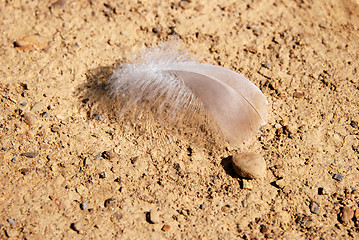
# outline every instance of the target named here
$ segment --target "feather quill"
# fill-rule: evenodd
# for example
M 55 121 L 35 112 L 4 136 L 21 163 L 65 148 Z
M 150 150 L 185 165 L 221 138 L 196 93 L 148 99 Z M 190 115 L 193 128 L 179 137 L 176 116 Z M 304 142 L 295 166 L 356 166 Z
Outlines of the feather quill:
M 150 49 L 135 57 L 133 62 L 125 64 L 115 70 L 109 80 L 109 91 L 113 97 L 121 99 L 124 109 L 131 109 L 135 106 L 140 107 L 145 104 L 160 110 L 166 108 L 174 113 L 190 111 L 194 109 L 204 109 L 213 119 L 226 138 L 231 142 L 240 144 L 248 142 L 258 131 L 261 126 L 265 124 L 268 103 L 264 95 L 256 85 L 243 76 L 229 69 L 205 63 L 198 63 L 191 59 L 187 54 L 172 48 L 165 44 Z

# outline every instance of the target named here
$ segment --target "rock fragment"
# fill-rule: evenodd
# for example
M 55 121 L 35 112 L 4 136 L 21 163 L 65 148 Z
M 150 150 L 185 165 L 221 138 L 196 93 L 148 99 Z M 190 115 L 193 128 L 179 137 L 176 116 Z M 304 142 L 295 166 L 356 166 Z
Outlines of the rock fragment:
M 345 225 L 349 223 L 352 218 L 354 217 L 354 213 L 353 209 L 347 206 L 344 206 L 341 210 L 340 215 L 339 213 L 339 218 L 341 222 Z
M 155 224 L 159 223 L 160 221 L 160 219 L 158 211 L 157 211 L 153 209 L 149 212 L 149 219 L 150 223 Z
M 169 231 L 171 227 L 169 226 L 171 225 L 165 225 L 160 229 L 165 232 Z
M 34 158 L 39 154 L 36 152 L 23 152 L 25 153 L 21 153 L 20 156 L 23 156 L 29 158 Z
M 240 176 L 244 178 L 254 179 L 258 179 L 266 175 L 266 165 L 265 161 L 263 157 L 256 153 L 243 153 L 235 156 L 233 156 L 232 162 L 234 169 L 237 173 Z
M 87 209 L 88 205 L 86 202 L 82 202 L 80 205 L 81 210 L 83 210 Z
M 319 204 L 314 201 L 312 201 L 309 206 L 311 213 L 318 214 L 319 212 Z
M 343 179 L 343 177 L 341 173 L 338 173 L 334 175 L 333 178 L 334 179 L 338 181 L 342 181 Z
M 36 125 L 37 121 L 37 117 L 32 113 L 31 112 L 27 112 L 23 114 L 24 120 L 27 125 L 31 126 Z

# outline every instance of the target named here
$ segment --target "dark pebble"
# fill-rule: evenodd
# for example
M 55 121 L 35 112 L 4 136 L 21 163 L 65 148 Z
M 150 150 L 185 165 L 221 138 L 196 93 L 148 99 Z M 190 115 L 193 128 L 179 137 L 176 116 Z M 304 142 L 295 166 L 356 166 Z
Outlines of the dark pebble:
M 338 173 L 334 175 L 333 178 L 334 179 L 338 181 L 342 181 L 343 179 L 343 177 L 341 173 Z
M 311 213 L 318 214 L 319 212 L 319 207 L 318 203 L 317 203 L 313 201 L 310 203 L 310 207 L 309 205 Z
M 11 161 L 11 162 L 15 163 L 16 162 L 16 158 L 12 158 Z
M 29 158 L 34 158 L 39 154 L 36 152 L 24 152 L 26 153 L 21 153 L 20 156 L 23 156 Z
M 13 226 L 15 222 L 13 221 L 15 220 L 13 220 L 9 218 L 9 219 L 6 220 L 10 223 L 11 226 Z
M 105 172 L 103 172 L 99 174 L 99 177 L 102 179 L 106 178 L 106 176 Z

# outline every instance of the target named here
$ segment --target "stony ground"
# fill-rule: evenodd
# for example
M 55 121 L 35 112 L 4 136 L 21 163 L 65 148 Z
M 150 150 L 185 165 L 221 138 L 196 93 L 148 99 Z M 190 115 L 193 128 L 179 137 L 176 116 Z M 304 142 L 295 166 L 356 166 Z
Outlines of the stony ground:
M 359 239 L 359 126 L 359 83 L 358 76 L 359 60 L 359 2 L 354 0 L 302 1 L 271 0 L 237 1 L 220 0 L 216 1 L 102 1 L 31 1 L 8 0 L 0 2 L 0 133 L 0 239 L 8 239 L 247 239 Z M 261 88 L 270 103 L 270 114 L 267 123 L 246 151 L 252 151 L 262 155 L 267 162 L 267 175 L 260 180 L 247 181 L 237 177 L 230 164 L 230 157 L 240 151 L 219 140 L 213 141 L 209 130 L 198 131 L 193 128 L 148 121 L 140 116 L 116 118 L 116 110 L 105 107 L 103 84 L 114 68 L 142 47 L 160 43 L 174 37 L 181 39 L 184 47 L 200 61 L 223 66 L 241 73 Z

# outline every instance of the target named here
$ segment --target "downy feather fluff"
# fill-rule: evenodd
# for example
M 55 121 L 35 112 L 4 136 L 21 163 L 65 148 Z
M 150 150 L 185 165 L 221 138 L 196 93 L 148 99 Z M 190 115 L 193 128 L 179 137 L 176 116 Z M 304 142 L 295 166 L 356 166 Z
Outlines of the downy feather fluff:
M 186 54 L 176 49 L 172 49 L 167 43 L 144 51 L 135 57 L 132 63 L 124 64 L 114 71 L 109 80 L 109 92 L 114 97 L 122 100 L 123 111 L 145 105 L 160 110 L 165 108 L 174 114 L 195 109 L 205 110 L 215 122 L 223 134 L 230 142 L 240 144 L 248 142 L 258 131 L 260 126 L 264 124 L 267 114 L 267 100 L 259 88 L 245 77 L 229 69 L 205 63 L 197 63 Z

